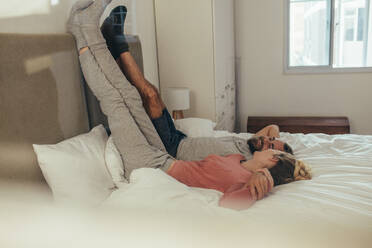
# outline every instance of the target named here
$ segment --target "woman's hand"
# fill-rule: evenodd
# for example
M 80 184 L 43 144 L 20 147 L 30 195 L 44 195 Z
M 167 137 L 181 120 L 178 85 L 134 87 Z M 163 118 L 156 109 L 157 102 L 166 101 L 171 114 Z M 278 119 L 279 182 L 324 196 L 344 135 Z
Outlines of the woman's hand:
M 272 187 L 272 178 L 270 174 L 271 173 L 265 173 L 261 171 L 257 172 L 254 172 L 249 180 L 245 185 L 246 188 L 249 188 L 252 197 L 258 200 L 262 199 L 265 195 L 271 191 Z

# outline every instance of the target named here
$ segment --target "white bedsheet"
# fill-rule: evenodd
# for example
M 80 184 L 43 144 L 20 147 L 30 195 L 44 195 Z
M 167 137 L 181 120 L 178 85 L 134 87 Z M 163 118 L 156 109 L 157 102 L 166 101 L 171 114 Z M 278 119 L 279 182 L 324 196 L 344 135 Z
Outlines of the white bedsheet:
M 288 247 L 303 242 L 299 247 L 304 247 L 314 242 L 318 248 L 321 244 L 325 247 L 372 247 L 372 136 L 347 135 L 297 134 L 281 133 L 282 140 L 286 141 L 293 147 L 296 157 L 303 160 L 311 165 L 313 173 L 313 179 L 309 181 L 301 181 L 275 187 L 268 196 L 254 204 L 251 208 L 239 212 L 218 207 L 218 200 L 222 193 L 212 190 L 190 188 L 180 183 L 159 170 L 149 169 L 140 169 L 132 172 L 131 183 L 113 193 L 104 205 L 140 211 L 170 213 L 182 215 L 194 213 L 215 218 L 228 218 L 237 220 L 237 226 L 243 225 L 245 230 L 250 230 L 250 234 L 242 231 L 238 239 L 245 237 L 247 242 L 256 242 L 264 247 Z M 215 131 L 214 135 L 218 137 L 232 134 L 222 131 Z M 262 234 L 266 232 L 274 236 L 278 240 L 272 244 L 272 240 Z M 250 134 L 235 134 L 240 137 L 249 138 Z

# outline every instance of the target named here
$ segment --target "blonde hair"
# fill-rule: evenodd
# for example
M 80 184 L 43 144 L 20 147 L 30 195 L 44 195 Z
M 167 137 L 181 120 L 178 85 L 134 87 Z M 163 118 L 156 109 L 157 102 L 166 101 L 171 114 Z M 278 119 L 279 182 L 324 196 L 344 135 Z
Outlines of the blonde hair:
M 304 180 L 309 180 L 312 178 L 312 174 L 310 166 L 307 165 L 307 164 L 300 160 L 296 160 L 295 165 L 294 175 L 294 179 L 295 181 Z

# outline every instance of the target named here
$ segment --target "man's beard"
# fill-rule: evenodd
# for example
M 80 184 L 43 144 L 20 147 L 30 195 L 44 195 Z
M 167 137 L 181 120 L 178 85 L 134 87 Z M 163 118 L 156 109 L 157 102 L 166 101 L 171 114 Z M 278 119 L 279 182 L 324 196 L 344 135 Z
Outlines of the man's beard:
M 264 137 L 262 136 L 254 137 L 253 137 L 247 140 L 247 143 L 252 154 L 256 151 L 261 151 L 263 147 L 264 143 Z

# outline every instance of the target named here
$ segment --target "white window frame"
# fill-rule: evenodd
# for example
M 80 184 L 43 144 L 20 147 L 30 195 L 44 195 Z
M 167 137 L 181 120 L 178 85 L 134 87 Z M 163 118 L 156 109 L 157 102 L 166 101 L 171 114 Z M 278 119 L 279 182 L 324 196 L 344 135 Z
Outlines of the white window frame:
M 330 50 L 329 65 L 323 66 L 289 66 L 289 61 L 290 29 L 290 0 L 285 0 L 284 14 L 285 22 L 285 40 L 284 45 L 285 43 L 284 66 L 284 73 L 289 74 L 302 74 L 325 73 L 355 73 L 372 72 L 372 67 L 353 67 L 333 68 L 333 52 L 334 30 L 334 22 L 335 10 L 334 8 L 336 0 L 331 0 L 331 16 L 330 39 Z M 369 10 L 370 4 L 372 4 L 372 0 L 369 0 L 367 6 Z M 368 21 L 367 23 L 367 31 L 368 29 Z M 368 10 L 367 17 L 369 14 Z

